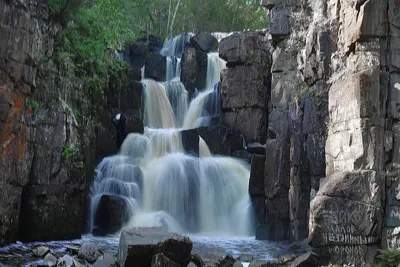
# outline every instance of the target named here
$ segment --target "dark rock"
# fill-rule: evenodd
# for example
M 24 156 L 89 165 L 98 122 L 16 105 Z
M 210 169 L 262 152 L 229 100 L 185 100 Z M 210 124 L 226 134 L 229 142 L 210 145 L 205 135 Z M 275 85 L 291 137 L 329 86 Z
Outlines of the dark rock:
M 245 150 L 249 152 L 249 153 L 261 155 L 265 155 L 266 153 L 266 146 L 259 143 L 249 143 L 245 148 Z
M 251 168 L 249 186 L 249 192 L 250 196 L 265 196 L 264 178 L 265 176 L 265 156 L 257 155 L 253 155 L 252 157 L 251 164 Z
M 150 34 L 148 39 L 144 38 L 137 41 L 129 46 L 126 52 L 127 56 L 126 60 L 128 61 L 131 67 L 135 70 L 140 70 L 144 65 L 148 54 L 153 53 L 158 53 L 161 49 L 163 45 L 163 40 Z
M 265 222 L 265 189 L 264 185 L 265 173 L 265 156 L 253 155 L 251 162 L 251 168 L 249 186 L 249 192 L 252 202 L 256 217 L 259 224 Z M 255 237 L 260 240 L 261 236 L 259 235 Z
M 188 153 L 198 157 L 199 155 L 199 135 L 197 130 L 195 129 L 191 129 L 193 130 L 184 130 L 180 132 L 182 141 L 182 146 L 183 144 L 184 151 Z
M 215 52 L 218 51 L 218 40 L 213 36 L 208 34 L 202 33 L 200 33 L 190 39 L 191 44 L 195 46 L 197 49 L 201 49 L 202 51 L 207 53 L 211 52 Z
M 257 108 L 241 108 L 234 111 L 227 111 L 222 114 L 222 121 L 223 125 L 227 127 L 238 131 L 250 142 L 256 142 L 265 143 L 266 139 L 267 114 L 265 109 Z
M 255 64 L 250 65 L 241 65 L 225 69 L 221 73 L 221 101 L 223 110 L 229 110 L 240 108 L 267 108 L 268 95 L 270 91 L 269 85 L 270 81 L 269 75 L 264 74 L 264 69 L 263 65 Z
M 228 255 L 223 258 L 219 259 L 216 263 L 216 267 L 233 267 L 233 265 L 234 265 L 236 261 L 231 255 Z
M 129 215 L 128 206 L 126 201 L 123 197 L 111 195 L 103 195 L 101 197 L 96 210 L 94 224 L 96 228 L 96 233 L 101 235 L 112 234 L 120 230 L 125 223 L 129 220 Z
M 191 264 L 192 262 L 195 266 L 199 267 L 203 267 L 205 265 L 203 260 L 200 256 L 196 254 L 192 254 L 191 257 Z
M 256 240 L 267 240 L 271 238 L 271 235 L 269 231 L 269 224 L 263 223 L 259 223 L 256 227 L 256 237 L 255 235 Z
M 34 256 L 39 257 L 44 257 L 49 251 L 50 253 L 50 248 L 46 246 L 39 246 L 32 249 L 32 251 Z
M 192 247 L 192 243 L 189 238 L 176 234 L 167 232 L 161 228 L 134 228 L 132 229 L 124 229 L 121 234 L 120 238 L 118 254 L 118 260 L 121 267 L 125 267 L 133 265 L 146 267 L 147 266 L 151 266 L 153 256 L 159 253 L 163 253 L 167 257 L 181 266 L 186 266 L 189 264 Z
M 99 126 L 96 132 L 96 161 L 100 161 L 105 157 L 117 154 L 118 150 L 116 143 L 117 143 L 116 138 L 116 128 L 113 124 L 113 116 L 110 112 L 106 111 L 99 117 Z
M 152 267 L 177 267 L 181 266 L 171 260 L 162 253 L 157 253 L 159 254 L 154 255 L 152 259 L 151 266 Z
M 102 254 L 99 249 L 95 244 L 86 242 L 80 248 L 78 253 L 78 257 L 81 259 L 83 259 L 90 263 L 94 263 Z
M 206 84 L 207 68 L 207 53 L 200 50 L 189 44 L 185 48 L 185 50 L 182 56 L 181 65 L 182 69 L 181 74 L 181 80 L 189 94 L 189 98 L 190 100 L 193 96 L 196 88 L 200 90 L 205 88 Z
M 233 34 L 221 40 L 219 47 L 219 53 L 220 57 L 226 61 L 228 66 L 237 65 L 263 64 L 271 60 L 270 52 L 271 46 L 263 32 L 242 32 Z
M 145 78 L 148 78 L 153 79 L 157 81 L 165 81 L 166 77 L 166 57 L 158 53 L 152 53 L 146 58 L 145 69 Z
M 79 251 L 80 248 L 78 246 L 68 245 L 66 246 L 65 247 L 67 252 L 69 252 L 69 253 L 77 255 Z
M 243 148 L 242 143 L 242 139 L 239 131 L 231 129 L 221 126 L 216 126 L 212 127 L 202 127 L 198 128 L 198 132 L 200 136 L 207 144 L 210 150 L 213 155 L 226 155 L 230 156 L 235 151 L 242 150 Z
M 127 134 L 134 133 L 138 133 L 143 134 L 144 132 L 144 126 L 143 122 L 140 118 L 133 116 L 127 116 L 126 119 L 126 132 Z
M 288 8 L 282 3 L 276 5 L 272 8 L 268 14 L 268 19 L 269 31 L 272 36 L 279 38 L 285 37 L 286 36 L 290 33 L 289 14 Z

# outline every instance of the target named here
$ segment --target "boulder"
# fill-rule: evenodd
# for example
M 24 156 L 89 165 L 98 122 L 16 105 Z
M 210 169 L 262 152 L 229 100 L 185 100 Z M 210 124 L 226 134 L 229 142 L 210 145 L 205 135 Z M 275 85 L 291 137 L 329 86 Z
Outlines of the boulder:
M 209 34 L 204 33 L 200 33 L 190 39 L 190 43 L 198 49 L 201 49 L 202 51 L 207 53 L 212 52 L 217 52 L 218 50 L 218 40 L 213 36 Z
M 129 207 L 126 200 L 123 197 L 114 195 L 102 195 L 96 209 L 94 222 L 95 228 L 95 233 L 99 235 L 103 235 L 112 234 L 120 230 L 125 223 L 129 220 Z
M 332 175 L 325 179 L 317 195 L 311 203 L 310 216 L 310 229 L 309 239 L 313 248 L 321 257 L 323 262 L 332 262 L 345 261 L 360 265 L 371 263 L 377 251 L 377 245 L 380 240 L 383 223 L 383 210 L 384 178 L 378 172 L 365 170 L 365 171 L 343 173 L 339 172 Z
M 196 88 L 200 90 L 205 88 L 206 84 L 207 68 L 207 53 L 195 48 L 192 44 L 188 44 L 185 48 L 183 55 L 182 54 L 181 67 L 182 69 L 180 78 L 185 87 L 189 94 L 189 100 L 193 97 Z
M 97 259 L 103 255 L 103 254 L 95 244 L 87 242 L 85 242 L 80 248 L 78 253 L 78 257 L 81 259 L 85 260 L 90 263 L 94 263 Z
M 183 148 L 185 152 L 191 154 L 195 156 L 199 156 L 199 135 L 197 130 L 195 129 L 191 129 L 193 130 L 184 130 L 180 132 L 182 141 Z
M 154 80 L 157 81 L 165 81 L 166 77 L 166 57 L 158 53 L 152 53 L 146 58 L 145 69 L 145 78 L 149 78 Z
M 159 254 L 154 255 L 152 259 L 151 267 L 180 267 L 180 266 L 171 260 L 162 253 L 157 253 Z
M 57 265 L 57 258 L 50 253 L 49 253 L 45 256 L 44 261 L 47 265 L 48 267 L 52 267 Z
M 204 267 L 204 265 L 205 265 L 203 260 L 200 256 L 196 254 L 192 254 L 191 256 L 191 260 L 190 264 L 193 264 L 198 267 Z
M 162 253 L 171 260 L 181 266 L 187 266 L 191 259 L 192 241 L 187 237 L 168 232 L 161 228 L 134 228 L 130 229 L 124 229 L 121 233 L 118 252 L 118 261 L 121 267 L 136 266 L 148 267 L 151 266 L 153 256 L 159 253 Z

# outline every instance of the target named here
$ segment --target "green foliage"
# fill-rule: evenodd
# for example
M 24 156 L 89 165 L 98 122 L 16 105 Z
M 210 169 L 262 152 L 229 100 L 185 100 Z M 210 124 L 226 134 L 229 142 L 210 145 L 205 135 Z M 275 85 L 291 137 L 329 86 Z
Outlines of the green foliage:
M 398 249 L 390 249 L 386 250 L 381 250 L 379 251 L 379 255 L 377 256 L 378 262 L 378 266 L 383 267 L 397 267 L 400 263 L 400 250 Z
M 63 150 L 62 155 L 63 158 L 68 160 L 69 158 L 75 154 L 75 150 L 73 146 L 69 144 L 68 144 L 66 145 L 65 145 Z
M 248 29 L 259 29 L 266 28 L 266 12 L 260 5 L 260 0 L 209 0 L 205 1 L 191 0 L 182 0 L 173 27 L 172 34 L 178 34 L 185 31 L 191 31 L 196 33 L 201 32 L 223 32 L 240 31 Z M 171 0 L 174 7 L 177 0 Z
M 62 24 L 66 24 L 70 18 L 72 16 L 76 13 L 79 8 L 83 5 L 84 1 L 85 0 L 49 0 L 48 4 L 53 18 L 55 20 L 62 23 Z
M 39 106 L 39 103 L 32 99 L 31 99 L 27 101 L 26 106 L 29 107 L 34 110 L 35 109 L 39 108 L 40 104 Z

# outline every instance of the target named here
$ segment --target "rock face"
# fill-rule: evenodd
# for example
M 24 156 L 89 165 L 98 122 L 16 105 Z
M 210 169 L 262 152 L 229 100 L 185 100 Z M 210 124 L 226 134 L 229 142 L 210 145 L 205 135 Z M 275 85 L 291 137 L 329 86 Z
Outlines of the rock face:
M 121 267 L 134 266 L 151 266 L 153 258 L 157 254 L 162 253 L 172 261 L 181 266 L 187 266 L 191 259 L 192 242 L 189 238 L 168 232 L 160 228 L 135 228 L 131 229 L 126 229 L 121 232 L 118 254 L 118 260 Z
M 140 100 L 142 91 L 141 86 L 137 82 L 138 76 L 131 69 L 124 79 L 114 77 L 110 78 L 110 87 L 103 94 L 91 95 L 83 78 L 76 76 L 76 70 L 72 60 L 66 58 L 61 62 L 55 59 L 54 46 L 56 36 L 61 27 L 50 19 L 50 12 L 47 1 L 1 1 L 0 7 L 0 186 L 4 191 L 0 198 L 0 245 L 18 240 L 24 241 L 80 238 L 86 219 L 88 188 L 92 181 L 96 155 L 96 134 L 103 140 L 116 138 L 111 123 L 114 115 L 122 110 L 132 118 L 141 116 Z M 116 144 L 98 151 L 99 157 L 115 152 Z M 99 121 L 95 113 L 105 118 Z M 108 93 L 112 91 L 121 93 L 119 94 Z
M 221 86 L 222 122 L 227 126 L 239 130 L 249 142 L 255 141 L 265 143 L 266 139 L 267 116 L 267 108 L 268 98 L 270 94 L 271 78 L 270 74 L 271 62 L 270 46 L 266 38 L 265 33 L 259 32 L 246 32 L 244 33 L 234 34 L 220 41 L 219 54 L 221 58 L 227 61 L 228 68 L 222 71 L 221 76 Z
M 399 88 L 398 46 L 399 30 L 398 12 L 400 4 L 393 0 L 347 1 L 305 1 L 263 0 L 262 4 L 268 9 L 269 31 L 276 45 L 273 50 L 272 83 L 268 123 L 265 172 L 267 188 L 274 188 L 266 193 L 266 218 L 270 218 L 271 227 L 284 224 L 290 231 L 277 237 L 299 239 L 308 231 L 311 244 L 321 257 L 321 263 L 338 262 L 360 266 L 372 263 L 378 247 L 397 247 L 399 221 L 398 210 L 398 125 L 397 96 Z M 280 215 L 276 212 L 283 206 L 289 211 Z M 311 199 L 311 204 L 308 221 L 308 204 Z M 324 178 L 320 188 L 320 178 Z

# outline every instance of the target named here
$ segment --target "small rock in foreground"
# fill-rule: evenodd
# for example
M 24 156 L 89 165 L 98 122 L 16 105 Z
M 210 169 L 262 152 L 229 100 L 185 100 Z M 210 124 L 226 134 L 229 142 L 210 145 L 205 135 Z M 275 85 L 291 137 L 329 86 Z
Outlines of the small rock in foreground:
M 78 255 L 78 257 L 85 260 L 90 263 L 94 263 L 102 254 L 96 245 L 92 243 L 86 242 L 88 243 L 84 243 L 79 250 Z
M 49 251 L 50 253 L 50 248 L 46 246 L 39 246 L 32 249 L 32 251 L 34 256 L 39 257 L 44 257 Z

